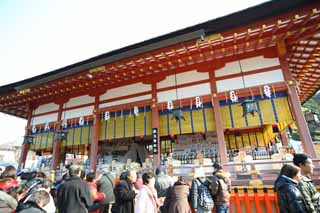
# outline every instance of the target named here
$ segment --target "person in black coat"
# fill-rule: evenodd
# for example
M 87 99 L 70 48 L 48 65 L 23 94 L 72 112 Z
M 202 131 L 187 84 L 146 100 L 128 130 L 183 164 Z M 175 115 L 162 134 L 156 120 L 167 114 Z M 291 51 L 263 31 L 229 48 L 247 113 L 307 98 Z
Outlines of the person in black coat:
M 121 179 L 122 179 L 116 186 L 114 190 L 115 198 L 115 204 L 113 204 L 112 209 L 112 213 L 134 213 L 134 202 L 135 198 L 139 191 L 135 189 L 133 185 L 135 183 L 136 179 L 136 172 L 132 170 L 132 171 L 125 172 L 127 173 L 121 175 Z
M 99 192 L 103 192 L 106 196 L 105 199 L 100 202 L 101 206 L 100 207 L 100 213 L 109 213 L 110 206 L 114 203 L 115 199 L 114 192 L 113 193 L 114 187 L 114 178 L 106 168 L 105 171 L 104 169 L 100 175 L 99 175 L 97 183 L 97 187 Z
M 301 178 L 300 169 L 297 167 L 292 165 L 286 164 L 281 168 L 280 174 L 275 183 L 275 188 L 278 195 L 278 200 L 280 211 L 280 213 L 303 213 L 307 212 L 306 210 L 306 206 L 301 193 L 298 188 L 298 184 Z
M 58 188 L 57 197 L 57 207 L 60 213 L 88 213 L 87 208 L 93 204 L 93 202 L 90 193 L 88 184 L 80 178 L 80 174 L 81 170 L 77 165 L 71 165 L 69 168 L 69 176 L 62 185 Z

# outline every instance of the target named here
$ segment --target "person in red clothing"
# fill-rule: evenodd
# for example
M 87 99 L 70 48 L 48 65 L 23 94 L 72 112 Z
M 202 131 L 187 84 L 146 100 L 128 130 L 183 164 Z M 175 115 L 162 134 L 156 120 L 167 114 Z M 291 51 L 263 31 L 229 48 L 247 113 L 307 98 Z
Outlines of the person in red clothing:
M 16 168 L 12 166 L 7 166 L 3 172 L 1 176 L 0 183 L 0 189 L 5 190 L 9 189 L 10 187 L 14 187 L 19 185 L 18 181 L 16 179 Z
M 99 201 L 101 201 L 104 199 L 106 195 L 102 192 L 98 192 L 96 182 L 96 174 L 93 172 L 89 172 L 86 176 L 86 180 L 89 186 L 89 190 L 92 198 L 95 204 L 88 209 L 90 213 L 99 213 L 100 205 Z

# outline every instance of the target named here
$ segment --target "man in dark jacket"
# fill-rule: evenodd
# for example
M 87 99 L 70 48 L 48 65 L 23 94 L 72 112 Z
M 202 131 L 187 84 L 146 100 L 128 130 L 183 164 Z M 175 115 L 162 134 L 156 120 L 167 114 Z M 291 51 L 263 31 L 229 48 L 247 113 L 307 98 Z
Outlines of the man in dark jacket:
M 60 213 L 88 213 L 87 208 L 93 204 L 92 198 L 91 198 L 88 184 L 80 178 L 81 169 L 76 165 L 71 165 L 69 168 L 69 176 L 62 185 L 58 188 L 57 197 L 58 199 L 57 203 L 57 207 Z
M 320 212 L 320 195 L 312 181 L 311 176 L 313 173 L 314 166 L 312 160 L 305 154 L 295 154 L 294 156 L 293 163 L 300 168 L 302 174 L 302 178 L 300 182 L 299 183 L 298 187 L 305 201 L 306 205 L 307 211 L 311 213 L 315 213 Z
M 105 199 L 100 202 L 101 206 L 100 211 L 100 213 L 109 213 L 110 206 L 114 203 L 115 199 L 113 189 L 114 191 L 114 178 L 107 169 L 104 169 L 99 175 L 98 177 L 97 186 L 99 192 L 103 192 L 106 196 Z
M 134 213 L 134 201 L 135 197 L 138 193 L 138 190 L 135 189 L 133 185 L 135 183 L 136 179 L 136 172 L 132 170 L 127 172 L 126 173 L 125 175 L 121 175 L 123 178 L 116 186 L 114 190 L 115 198 L 115 204 L 113 204 L 112 209 L 112 213 Z

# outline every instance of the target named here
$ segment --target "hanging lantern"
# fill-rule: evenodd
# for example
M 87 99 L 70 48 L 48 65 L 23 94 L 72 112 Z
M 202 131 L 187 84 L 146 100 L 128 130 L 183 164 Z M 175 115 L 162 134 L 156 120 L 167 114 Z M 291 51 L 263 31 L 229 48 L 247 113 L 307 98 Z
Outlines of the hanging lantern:
M 202 135 L 204 141 L 205 139 L 206 141 L 206 132 L 204 130 L 199 133 Z
M 235 128 L 234 135 L 237 136 L 241 136 L 241 133 L 240 128 Z
M 139 108 L 136 106 L 134 106 L 133 111 L 134 115 L 137 116 L 139 115 Z
M 106 121 L 110 119 L 110 112 L 108 111 L 106 111 L 104 115 L 104 120 L 106 120 Z
M 62 140 L 60 141 L 65 140 L 67 139 L 68 131 L 64 130 L 60 131 L 57 131 L 55 134 L 55 140 Z
M 25 136 L 24 137 L 23 144 L 32 144 L 33 142 L 35 137 L 31 135 L 27 135 Z
M 278 124 L 272 124 L 272 129 L 273 133 L 278 133 L 279 131 L 279 129 Z
M 196 108 L 202 108 L 203 105 L 200 97 L 198 95 L 195 99 L 196 103 Z
M 176 108 L 172 110 L 173 117 L 176 121 L 180 121 L 182 119 L 185 121 L 186 120 L 183 113 L 183 110 L 179 107 L 180 108 Z
M 254 112 L 257 112 L 258 114 L 258 110 L 256 105 L 256 101 L 253 99 L 247 99 L 241 104 L 243 111 L 243 115 L 242 115 L 243 117 L 247 115 L 249 113 L 253 116 L 254 116 Z

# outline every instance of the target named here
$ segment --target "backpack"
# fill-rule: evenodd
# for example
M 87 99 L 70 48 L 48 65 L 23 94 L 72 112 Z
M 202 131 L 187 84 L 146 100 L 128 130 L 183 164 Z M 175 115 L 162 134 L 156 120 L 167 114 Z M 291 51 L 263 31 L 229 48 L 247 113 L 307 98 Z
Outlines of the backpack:
M 203 210 L 210 211 L 213 209 L 214 205 L 213 199 L 208 187 L 199 179 L 196 180 L 198 187 L 198 201 L 199 205 Z

